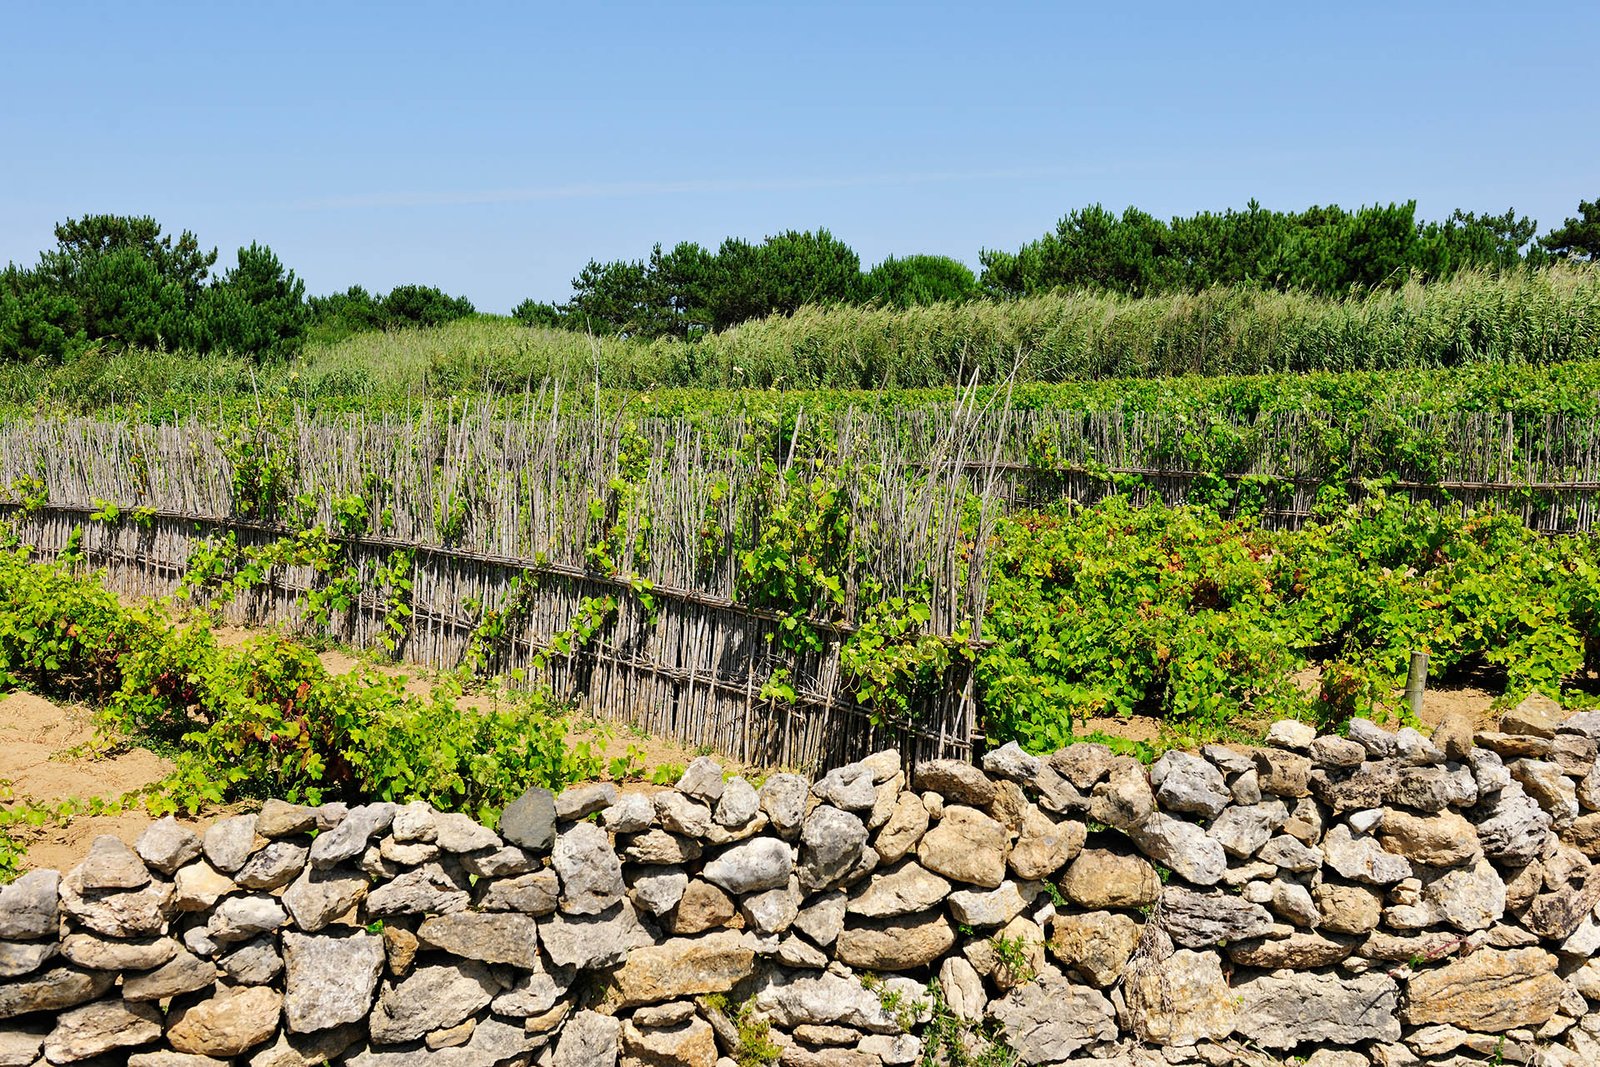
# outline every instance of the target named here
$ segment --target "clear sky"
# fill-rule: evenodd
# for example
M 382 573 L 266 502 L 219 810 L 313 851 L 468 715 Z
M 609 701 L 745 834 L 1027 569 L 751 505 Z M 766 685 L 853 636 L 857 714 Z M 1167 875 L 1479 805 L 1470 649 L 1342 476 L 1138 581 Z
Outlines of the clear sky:
M 827 226 L 871 263 L 891 253 L 938 252 L 976 263 L 981 247 L 1015 248 L 1082 204 L 1135 205 L 1162 216 L 1261 202 L 1280 208 L 1416 199 L 1424 217 L 1514 207 L 1549 228 L 1600 193 L 1600 107 L 1594 92 L 1600 3 L 1454 3 L 887 3 L 237 4 L 4 2 L 0 44 L 0 259 L 32 263 L 57 220 L 86 213 L 153 214 L 169 230 L 191 229 L 227 263 L 238 244 L 264 240 L 318 292 L 420 281 L 471 297 L 482 310 L 506 311 L 523 297 L 560 300 L 586 259 L 641 258 L 652 245 Z

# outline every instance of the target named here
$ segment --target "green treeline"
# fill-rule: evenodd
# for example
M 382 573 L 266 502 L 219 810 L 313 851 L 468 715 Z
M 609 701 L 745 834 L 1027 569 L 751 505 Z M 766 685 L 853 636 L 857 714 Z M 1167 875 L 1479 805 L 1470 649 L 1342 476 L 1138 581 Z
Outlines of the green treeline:
M 1442 223 L 1418 220 L 1413 202 L 1346 210 L 1334 205 L 1297 212 L 1269 211 L 1252 200 L 1244 211 L 1207 212 L 1165 221 L 1131 206 L 1119 216 L 1097 204 L 1069 213 L 1051 232 L 1013 252 L 984 250 L 980 277 L 959 262 L 939 255 L 892 258 L 864 272 L 854 251 L 826 231 L 781 233 L 758 245 L 731 237 L 714 252 L 687 241 L 665 252 L 658 244 L 645 260 L 590 261 L 573 281 L 573 297 L 563 306 L 526 302 L 513 313 L 528 323 L 642 337 L 693 338 L 811 306 L 851 305 L 897 309 L 986 298 L 1000 300 L 1065 291 L 1088 290 L 1135 296 L 1190 293 L 1218 287 L 1247 287 L 1335 296 L 1399 285 L 1413 278 L 1446 279 L 1463 270 L 1500 270 L 1541 266 L 1553 259 L 1592 256 L 1600 247 L 1600 202 L 1581 204 L 1581 216 L 1536 242 L 1537 223 L 1510 210 L 1499 216 L 1457 211 Z
M 1047 296 L 1072 301 L 1157 297 L 1176 307 L 1197 296 L 1211 304 L 1254 305 L 1267 294 L 1361 302 L 1420 282 L 1437 283 L 1461 275 L 1511 277 L 1562 259 L 1587 260 L 1600 254 L 1599 199 L 1537 241 L 1535 223 L 1525 217 L 1457 212 L 1441 223 L 1417 220 L 1414 202 L 1347 210 L 1334 206 L 1279 213 L 1258 206 L 1163 221 L 1131 207 L 1119 216 L 1097 205 L 1070 212 L 1052 231 L 1012 252 L 984 250 L 981 276 L 956 259 L 931 255 L 891 257 L 865 271 L 856 252 L 826 230 L 784 232 L 758 243 L 730 237 L 713 251 L 691 242 L 653 250 L 645 260 L 586 263 L 564 304 L 524 301 L 512 314 L 525 325 L 640 341 L 694 342 L 737 333 L 781 341 L 788 354 L 766 374 L 735 338 L 705 356 L 667 353 L 668 378 L 648 377 L 664 353 L 653 352 L 632 378 L 702 383 L 708 363 L 724 378 L 833 384 L 840 374 L 817 374 L 810 346 L 839 342 L 837 322 L 816 323 L 815 315 L 844 315 L 846 341 L 872 342 L 860 358 L 950 362 L 952 345 L 985 348 L 1031 344 L 1035 312 L 1014 307 L 1023 298 Z M 406 285 L 377 296 L 360 287 L 307 299 L 303 282 L 263 243 L 239 249 L 234 264 L 215 274 L 218 257 L 187 230 L 173 238 L 153 218 L 91 215 L 55 227 L 56 244 L 31 267 L 9 264 L 0 275 L 0 362 L 60 365 L 91 348 L 233 354 L 258 362 L 280 360 L 313 343 L 331 344 L 358 333 L 443 324 L 475 314 L 471 302 L 425 285 Z M 1209 359 L 1155 352 L 1132 360 L 1079 350 L 1038 376 L 1079 375 L 1085 362 L 1098 373 L 1149 374 L 1148 364 L 1198 371 Z M 1353 365 L 1320 323 L 1295 355 L 1244 360 L 1253 370 Z M 902 343 L 930 324 L 918 309 L 954 319 L 956 334 Z M 1409 355 L 1392 364 L 1387 357 L 1363 365 L 1448 365 L 1450 357 Z M 877 368 L 843 368 L 843 380 L 870 385 L 884 376 Z M 1140 313 L 1172 317 L 1151 305 Z M 836 371 L 841 357 L 823 354 Z
M 202 249 L 196 235 L 186 230 L 174 239 L 151 217 L 91 215 L 55 226 L 56 247 L 43 252 L 32 269 L 9 264 L 0 275 L 0 361 L 60 363 L 94 345 L 119 349 L 155 349 L 244 354 L 259 361 L 280 359 L 296 353 L 308 338 L 332 340 L 364 330 L 409 325 L 436 325 L 474 313 L 471 302 L 423 285 L 402 286 L 376 298 L 357 285 L 343 294 L 306 299 L 304 283 L 265 245 L 254 243 L 238 250 L 235 264 L 213 276 L 218 251 Z

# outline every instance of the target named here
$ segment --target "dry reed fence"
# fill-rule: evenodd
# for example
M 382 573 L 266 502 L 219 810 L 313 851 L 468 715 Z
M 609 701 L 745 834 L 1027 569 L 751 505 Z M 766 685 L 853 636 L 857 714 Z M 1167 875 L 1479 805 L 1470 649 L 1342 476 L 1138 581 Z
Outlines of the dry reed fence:
M 1298 528 L 1311 516 L 1321 488 L 1335 484 L 1360 497 L 1370 484 L 1463 512 L 1491 505 L 1518 514 L 1527 526 L 1546 534 L 1583 533 L 1595 528 L 1600 515 L 1600 419 L 1553 414 L 1527 415 L 1463 412 L 1396 417 L 1380 414 L 1336 421 L 1318 413 L 1273 413 L 1248 422 L 1214 424 L 1154 414 L 1043 409 L 1012 412 L 1005 428 L 990 432 L 977 448 L 996 458 L 982 467 L 979 477 L 995 480 L 998 499 L 1008 507 L 1041 505 L 1068 499 L 1087 505 L 1113 492 L 1127 492 L 1138 502 L 1158 498 L 1170 504 L 1188 501 L 1198 489 L 1215 500 L 1213 485 L 1255 483 L 1251 508 L 1269 528 Z
M 960 407 L 911 464 L 901 437 L 869 419 L 848 419 L 831 428 L 826 466 L 800 447 L 805 419 L 779 440 L 736 417 L 699 427 L 683 421 L 569 417 L 497 418 L 485 407 L 410 418 L 292 419 L 275 432 L 222 431 L 200 424 L 147 426 L 82 418 L 0 425 L 0 485 L 42 484 L 47 502 L 23 521 L 21 535 L 45 557 L 58 556 L 78 528 L 79 549 L 119 593 L 162 596 L 178 587 L 197 543 L 231 532 L 241 548 L 261 547 L 286 535 L 293 497 L 306 494 L 320 522 L 333 529 L 335 500 L 357 495 L 367 504 L 367 527 L 338 537 L 364 593 L 331 627 L 334 636 L 363 647 L 382 640 L 384 605 L 376 572 L 396 549 L 413 551 L 410 628 L 399 654 L 422 665 L 459 665 L 485 613 L 502 611 L 521 588 L 517 623 L 491 657 L 497 671 L 524 670 L 582 615 L 589 598 L 615 597 L 616 618 L 596 640 L 573 654 L 550 656 L 538 680 L 599 714 L 756 763 L 817 767 L 838 763 L 888 743 L 913 756 L 967 754 L 975 729 L 974 700 L 967 677 L 924 700 L 909 723 L 876 727 L 841 673 L 838 651 L 859 618 L 862 578 L 876 579 L 871 597 L 923 594 L 931 607 L 930 632 L 948 636 L 981 617 L 989 494 L 971 490 L 972 440 L 990 413 Z M 737 546 L 754 543 L 782 498 L 822 479 L 835 479 L 849 518 L 843 602 L 815 615 L 816 605 L 761 604 L 741 596 Z M 304 595 L 317 577 L 309 567 L 283 566 L 223 610 L 232 623 L 305 623 Z M 811 610 L 822 651 L 787 651 L 775 637 L 786 612 Z M 790 703 L 761 695 L 777 671 L 796 696 Z M 119 506 L 119 522 L 86 521 L 105 501 Z M 262 493 L 275 478 L 284 490 Z
M 502 671 L 525 668 L 583 613 L 586 598 L 616 597 L 616 621 L 579 653 L 551 657 L 539 682 L 605 716 L 757 763 L 821 767 L 891 742 L 910 755 L 965 755 L 976 740 L 977 713 L 969 676 L 957 672 L 946 690 L 925 700 L 910 724 L 876 728 L 841 671 L 838 649 L 860 618 L 860 580 L 870 573 L 889 596 L 918 592 L 932 604 L 931 632 L 948 636 L 969 622 L 981 637 L 986 532 L 1003 508 L 1066 498 L 1090 503 L 1119 484 L 1136 495 L 1182 501 L 1202 482 L 1256 480 L 1270 486 L 1262 520 L 1283 527 L 1302 523 L 1332 468 L 1352 480 L 1380 472 L 1399 475 L 1398 490 L 1467 507 L 1489 502 L 1519 510 L 1530 526 L 1553 533 L 1591 530 L 1600 480 L 1600 425 L 1591 419 L 1464 414 L 1422 417 L 1399 424 L 1375 416 L 1331 427 L 1327 418 L 1281 413 L 1230 429 L 1212 472 L 1194 469 L 1194 435 L 1214 430 L 1159 416 L 973 408 L 964 397 L 941 409 L 837 413 L 778 427 L 734 415 L 693 420 L 547 415 L 495 416 L 486 405 L 407 417 L 288 419 L 273 433 L 79 419 L 0 425 L 0 488 L 37 478 L 49 500 L 24 523 L 24 536 L 46 557 L 60 553 L 77 527 L 83 552 L 121 593 L 160 596 L 178 586 L 196 543 L 230 530 L 244 547 L 282 538 L 289 499 L 308 493 L 319 521 L 332 524 L 334 499 L 355 494 L 368 504 L 368 524 L 342 541 L 364 593 L 332 631 L 359 647 L 382 639 L 384 606 L 376 571 L 394 550 L 411 549 L 412 620 L 400 654 L 423 665 L 458 665 L 486 611 L 503 609 L 522 575 L 526 609 L 491 665 Z M 786 652 L 777 640 L 782 605 L 753 604 L 742 594 L 735 546 L 757 542 L 779 498 L 842 470 L 850 533 L 844 602 L 811 622 L 825 639 L 822 652 Z M 302 624 L 311 569 L 280 566 L 267 582 L 225 609 L 231 622 Z M 235 478 L 255 487 L 273 471 L 282 483 L 276 511 L 252 513 Z M 794 702 L 764 698 L 763 687 L 781 670 L 796 693 Z M 123 509 L 120 523 L 84 521 L 105 500 Z M 1414 464 L 1395 448 L 1430 445 Z M 146 523 L 125 521 L 135 507 L 152 509 Z M 607 559 L 597 566 L 591 550 L 608 543 Z

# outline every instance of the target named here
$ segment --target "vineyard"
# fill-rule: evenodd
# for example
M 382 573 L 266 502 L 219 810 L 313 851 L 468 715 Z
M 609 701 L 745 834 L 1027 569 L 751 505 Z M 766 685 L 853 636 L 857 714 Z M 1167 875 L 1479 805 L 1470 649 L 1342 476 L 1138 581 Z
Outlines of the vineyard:
M 170 752 L 178 768 L 160 792 L 160 803 L 187 807 L 271 795 L 417 797 L 490 819 L 527 779 L 556 784 L 604 772 L 603 761 L 570 741 L 569 708 L 750 765 L 829 768 L 891 745 L 911 757 L 973 757 L 1010 740 L 1042 752 L 1093 735 L 1146 759 L 1172 745 L 1252 737 L 1283 716 L 1337 725 L 1354 715 L 1407 719 L 1401 688 L 1414 653 L 1426 652 L 1431 685 L 1468 685 L 1512 703 L 1532 691 L 1583 707 L 1595 700 L 1600 665 L 1600 360 L 1593 359 L 1592 275 L 1561 271 L 1493 283 L 1516 309 L 1502 336 L 1481 329 L 1493 285 L 1475 276 L 1362 304 L 1361 369 L 1165 376 L 1183 361 L 1139 356 L 1098 363 L 1042 363 L 1055 343 L 1088 350 L 1101 342 L 1027 334 L 1031 369 L 982 386 L 869 390 L 609 386 L 603 360 L 640 358 L 642 342 L 567 338 L 567 356 L 603 373 L 586 387 L 578 374 L 547 375 L 545 334 L 474 320 L 409 333 L 361 335 L 288 365 L 232 368 L 146 353 L 142 379 L 125 355 L 52 371 L 13 369 L 11 387 L 42 386 L 0 426 L 0 520 L 6 525 L 0 680 L 100 709 L 111 734 Z M 506 685 L 523 695 L 489 716 L 463 711 L 449 689 L 424 700 L 365 672 L 350 680 L 320 670 L 310 649 L 330 641 L 449 674 L 450 686 Z M 737 335 L 793 333 L 848 321 L 891 344 L 937 313 L 983 325 L 995 309 L 912 309 L 883 327 L 872 308 L 748 325 L 701 343 L 697 360 L 723 359 Z M 1416 315 L 1479 315 L 1465 335 L 1435 330 L 1431 356 L 1375 356 L 1376 301 L 1419 345 Z M 1119 322 L 1167 322 L 1177 341 L 1195 342 L 1193 318 L 1100 296 L 1104 343 L 1134 344 Z M 1262 294 L 1223 305 L 1217 323 L 1253 321 L 1304 296 Z M 217 624 L 273 628 L 278 635 L 241 651 L 219 646 Z M 1008 305 L 1011 326 L 1085 297 Z M 1129 719 L 1156 724 L 1136 741 L 1095 731 Z M 681 382 L 726 380 L 707 362 Z
M 571 412 L 533 398 L 518 417 L 490 403 L 410 419 L 276 413 L 236 429 L 79 419 L 19 422 L 0 429 L 0 459 L 11 526 L 38 554 L 105 571 L 110 588 L 134 596 L 169 596 L 234 623 L 285 625 L 437 667 L 505 675 L 659 734 L 759 763 L 828 766 L 891 742 L 914 754 L 959 755 L 1013 738 L 1040 749 L 1062 745 L 1088 717 L 1156 716 L 1175 737 L 1226 736 L 1276 716 L 1389 715 L 1412 650 L 1430 651 L 1437 678 L 1478 678 L 1513 697 L 1535 689 L 1583 700 L 1596 650 L 1596 556 L 1590 528 L 1600 448 L 1594 419 L 1544 413 L 1311 417 L 1281 412 L 1197 433 L 1189 419 L 1004 405 L 969 391 L 945 407 L 632 418 L 628 410 Z M 1321 691 L 1303 691 L 1288 680 L 1310 665 L 1321 669 Z

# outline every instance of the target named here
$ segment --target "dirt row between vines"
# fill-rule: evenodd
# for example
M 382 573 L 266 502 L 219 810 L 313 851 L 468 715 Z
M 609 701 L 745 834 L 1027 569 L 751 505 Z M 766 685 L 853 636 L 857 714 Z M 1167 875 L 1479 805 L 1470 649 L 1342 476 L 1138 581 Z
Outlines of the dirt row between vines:
M 115 755 L 95 757 L 90 749 L 97 737 L 93 713 L 87 708 L 64 706 L 26 692 L 0 697 L 0 782 L 9 782 L 13 798 L 48 804 L 74 798 L 114 798 L 160 781 L 173 769 L 170 761 L 138 747 Z M 107 833 L 131 844 L 152 820 L 142 809 L 121 814 L 75 817 L 66 824 L 18 831 L 16 835 L 29 843 L 24 867 L 66 870 L 80 862 L 96 837 Z M 646 771 L 662 764 L 686 764 L 697 753 L 680 744 L 615 726 L 602 738 L 589 729 L 576 732 L 574 740 L 599 742 L 606 759 L 623 755 L 630 746 L 642 751 Z M 1429 690 L 1422 719 L 1431 726 L 1448 713 L 1464 713 L 1481 724 L 1492 720 L 1492 694 L 1479 689 Z M 405 679 L 406 692 L 426 696 L 434 682 L 426 673 L 389 665 L 372 665 L 343 650 L 323 651 L 318 658 L 332 674 L 346 674 L 362 666 Z M 1092 718 L 1084 729 L 1134 741 L 1153 741 L 1160 732 L 1160 720 L 1137 716 L 1132 719 Z M 249 805 L 213 809 L 195 818 L 179 818 L 192 828 L 202 829 L 215 819 Z M 218 631 L 219 643 L 236 646 L 261 631 L 226 627 Z M 457 701 L 465 709 L 491 707 L 494 698 L 470 693 Z M 1313 670 L 1296 677 L 1300 685 L 1314 689 L 1318 678 Z

